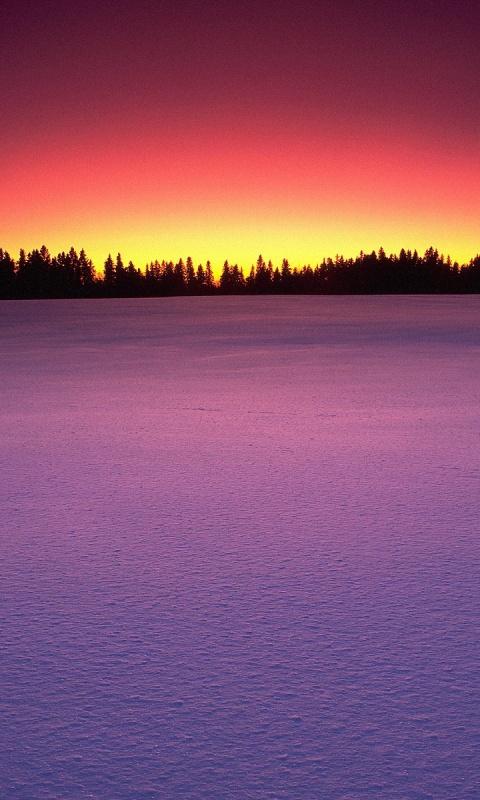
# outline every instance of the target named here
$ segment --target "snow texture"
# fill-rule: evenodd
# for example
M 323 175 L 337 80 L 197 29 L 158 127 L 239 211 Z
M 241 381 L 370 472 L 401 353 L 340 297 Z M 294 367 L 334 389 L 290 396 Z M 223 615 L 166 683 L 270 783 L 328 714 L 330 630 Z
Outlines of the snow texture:
M 479 658 L 480 298 L 450 297 L 230 297 L 95 301 L 4 302 L 0 307 L 0 481 L 1 561 L 0 710 L 1 796 L 11 800 L 101 800 L 244 800 L 474 800 L 479 788 Z

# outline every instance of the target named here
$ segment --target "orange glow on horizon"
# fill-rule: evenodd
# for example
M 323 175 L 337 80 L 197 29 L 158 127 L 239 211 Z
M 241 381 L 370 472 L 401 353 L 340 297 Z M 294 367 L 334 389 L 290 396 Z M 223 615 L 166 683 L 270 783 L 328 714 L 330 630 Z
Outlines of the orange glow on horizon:
M 211 261 L 217 277 L 224 259 L 248 269 L 260 253 L 277 266 L 285 256 L 293 266 L 318 263 L 338 253 L 348 257 L 383 247 L 388 252 L 397 252 L 403 247 L 423 251 L 432 245 L 461 263 L 470 260 L 480 249 L 480 166 L 474 154 L 454 155 L 445 148 L 385 138 L 377 140 L 308 134 L 268 133 L 220 137 L 207 130 L 199 130 L 194 138 L 145 136 L 136 140 L 110 141 L 106 135 L 88 143 L 14 153 L 4 172 L 4 191 L 0 209 L 3 225 L 2 246 L 16 256 L 20 247 L 30 250 L 45 243 L 52 253 L 83 246 L 100 272 L 107 254 L 121 252 L 125 262 L 132 260 L 139 268 L 156 259 L 177 260 L 191 255 L 195 264 Z

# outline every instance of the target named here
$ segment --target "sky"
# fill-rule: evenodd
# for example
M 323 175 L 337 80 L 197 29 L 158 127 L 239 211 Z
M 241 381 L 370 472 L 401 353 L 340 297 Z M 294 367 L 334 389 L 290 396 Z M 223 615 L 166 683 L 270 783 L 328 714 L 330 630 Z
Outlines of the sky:
M 248 269 L 260 253 L 278 265 L 285 256 L 294 267 L 341 253 L 347 257 L 382 247 L 389 253 L 408 247 L 422 252 L 432 245 L 462 264 L 480 252 L 480 6 L 479 2 L 342 0 L 279 0 L 222 2 L 182 0 L 50 1 L 3 0 L 0 10 L 0 189 L 0 246 L 14 254 L 46 244 L 52 253 L 84 247 L 99 269 L 109 252 L 143 268 L 148 261 L 192 257 L 195 264 L 210 259 L 217 273 L 225 258 Z

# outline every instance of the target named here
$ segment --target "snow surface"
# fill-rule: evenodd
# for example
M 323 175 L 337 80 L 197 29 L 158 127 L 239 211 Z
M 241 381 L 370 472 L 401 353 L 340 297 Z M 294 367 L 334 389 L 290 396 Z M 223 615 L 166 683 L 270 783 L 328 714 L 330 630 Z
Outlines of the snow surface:
M 288 800 L 472 800 L 479 795 L 479 659 L 480 297 L 232 297 L 94 301 L 11 302 L 0 305 L 0 510 L 1 531 L 0 714 L 0 796 L 10 799 L 188 800 L 246 798 Z

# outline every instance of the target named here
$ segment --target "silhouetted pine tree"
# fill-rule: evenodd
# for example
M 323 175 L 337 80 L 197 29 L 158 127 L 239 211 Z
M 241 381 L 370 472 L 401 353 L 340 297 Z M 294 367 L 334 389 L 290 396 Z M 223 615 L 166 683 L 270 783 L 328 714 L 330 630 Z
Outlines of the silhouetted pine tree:
M 0 248 L 0 299 L 7 299 L 15 296 L 16 274 L 16 267 L 15 262 L 7 252 Z
M 84 248 L 80 252 L 78 261 L 79 263 L 79 270 L 80 282 L 84 295 L 87 296 L 93 292 L 95 280 L 95 272 L 92 260 L 87 257 Z
M 211 264 L 209 260 L 207 260 L 205 270 L 205 285 L 207 293 L 212 294 L 215 290 L 215 282 L 212 269 Z
M 112 296 L 115 284 L 115 266 L 111 254 L 109 254 L 104 264 L 104 277 L 103 281 L 107 296 Z
M 115 292 L 116 296 L 124 296 L 126 288 L 126 272 L 124 264 L 120 253 L 118 253 L 116 258 L 114 274 Z
M 189 294 L 198 294 L 198 285 L 192 258 L 191 257 L 187 257 L 185 268 L 185 274 L 186 292 Z
M 17 263 L 5 250 L 0 249 L 0 298 L 40 298 L 104 296 L 167 296 L 185 294 L 236 294 L 246 292 L 258 294 L 277 293 L 339 294 L 480 292 L 480 255 L 461 267 L 431 246 L 421 258 L 416 251 L 402 249 L 398 255 L 387 256 L 383 248 L 368 254 L 362 252 L 354 259 L 345 259 L 340 255 L 325 259 L 313 268 L 310 264 L 292 270 L 288 261 L 284 258 L 280 268 L 265 262 L 261 254 L 245 280 L 242 268 L 225 260 L 218 285 L 214 279 L 210 262 L 195 268 L 191 257 L 177 262 L 156 261 L 146 265 L 144 274 L 130 261 L 126 269 L 119 252 L 114 263 L 110 253 L 104 264 L 103 279 L 97 279 L 93 264 L 82 249 L 79 255 L 73 247 L 52 258 L 45 245 L 27 254 L 21 249 Z

